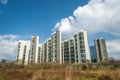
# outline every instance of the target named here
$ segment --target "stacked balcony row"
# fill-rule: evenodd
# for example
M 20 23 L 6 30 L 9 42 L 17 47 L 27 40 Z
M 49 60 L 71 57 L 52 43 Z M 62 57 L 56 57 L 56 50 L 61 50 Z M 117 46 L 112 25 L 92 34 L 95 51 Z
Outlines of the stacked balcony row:
M 105 41 L 104 39 L 97 39 L 93 42 L 95 42 L 95 52 L 90 54 L 89 46 L 88 45 L 87 32 L 83 30 L 79 30 L 81 31 L 75 33 L 71 38 L 67 40 L 61 41 L 61 32 L 59 31 L 55 31 L 57 32 L 52 33 L 51 37 L 49 38 L 41 44 L 39 42 L 39 36 L 33 36 L 31 42 L 31 44 L 27 44 L 23 42 L 19 42 L 18 45 L 17 62 L 19 64 L 26 65 L 30 64 L 45 63 L 58 63 L 62 64 L 67 63 L 84 63 L 93 61 L 93 57 L 90 55 L 93 54 L 95 55 L 96 62 L 101 61 L 107 61 L 108 59 L 107 52 L 106 48 Z

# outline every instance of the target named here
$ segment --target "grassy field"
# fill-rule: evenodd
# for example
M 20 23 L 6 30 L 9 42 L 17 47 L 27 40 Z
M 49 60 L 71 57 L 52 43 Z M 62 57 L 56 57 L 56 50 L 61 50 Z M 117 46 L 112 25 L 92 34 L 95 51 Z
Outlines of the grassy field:
M 96 63 L 79 64 L 59 64 L 51 63 L 53 64 L 48 63 L 44 63 L 31 65 L 27 66 L 16 65 L 12 63 L 2 64 L 1 62 L 0 67 L 0 80 L 120 80 L 120 61 L 116 61 L 112 62 L 102 63 L 94 64 Z

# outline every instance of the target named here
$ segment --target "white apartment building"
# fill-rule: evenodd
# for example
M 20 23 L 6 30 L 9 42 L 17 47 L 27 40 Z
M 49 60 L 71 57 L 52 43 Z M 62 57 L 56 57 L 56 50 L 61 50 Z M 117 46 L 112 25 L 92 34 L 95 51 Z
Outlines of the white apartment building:
M 27 65 L 28 63 L 28 59 L 29 49 L 29 45 L 24 42 L 19 42 L 18 45 L 18 49 L 17 53 L 18 51 L 17 56 L 17 64 L 22 65 Z
M 64 42 L 61 42 L 61 63 L 64 64 Z
M 72 37 L 71 39 L 63 41 L 61 44 L 61 51 L 62 63 L 75 63 L 75 56 L 74 52 L 75 54 L 74 49 L 74 39 Z
M 86 31 L 80 30 L 80 31 L 75 33 L 74 36 L 74 43 L 75 57 L 75 63 L 88 62 L 89 61 L 90 62 L 91 61 L 89 47 L 88 46 L 87 33 Z
M 75 63 L 75 56 L 74 43 L 74 38 L 71 38 L 69 41 L 69 47 L 70 59 L 70 63 Z
M 62 63 L 82 63 L 86 62 L 91 61 L 89 49 L 88 45 L 87 36 L 87 32 L 82 30 L 80 30 L 80 31 L 75 33 L 73 38 L 72 38 L 68 40 L 63 41 L 61 44 L 61 51 L 62 57 L 61 55 L 62 59 Z
M 40 43 L 38 46 L 38 63 L 41 63 L 42 61 L 42 45 Z
M 51 48 L 52 42 L 51 43 L 51 38 L 50 38 L 48 39 L 47 40 L 47 57 L 46 62 L 51 62 L 52 60 L 52 53 L 51 50 L 52 52 Z
M 108 57 L 106 45 L 105 40 L 106 39 L 100 38 L 94 40 L 96 54 L 97 60 L 97 62 L 103 62 L 108 61 Z
M 59 31 L 55 31 L 57 32 L 52 33 L 51 42 L 51 50 L 52 54 L 51 52 L 52 58 L 51 62 L 52 61 L 53 62 L 62 63 L 61 56 L 61 32 Z
M 30 49 L 30 64 L 33 64 L 38 63 L 38 50 L 39 38 L 38 36 L 33 36 L 32 39 Z
M 63 62 L 61 63 L 70 63 L 70 57 L 69 44 L 69 40 L 66 40 L 62 42 L 61 50 L 62 56 L 62 60 Z
M 51 47 L 52 45 L 51 38 L 48 38 L 42 45 L 42 53 L 43 51 L 42 56 L 43 54 L 42 62 L 47 62 L 45 63 L 52 62 L 52 52 Z
M 79 30 L 81 31 L 75 33 L 73 37 L 73 38 L 66 40 L 61 43 L 61 33 L 60 31 L 56 31 L 53 33 L 52 34 L 51 38 L 48 38 L 43 44 L 39 44 L 39 37 L 37 36 L 33 36 L 31 42 L 29 49 L 28 50 L 28 46 L 23 44 L 24 43 L 19 43 L 18 48 L 18 53 L 17 60 L 18 64 L 24 64 L 22 63 L 28 64 L 26 63 L 32 64 L 41 63 L 45 63 L 43 62 L 47 63 L 51 62 L 52 63 L 79 63 L 91 61 L 89 49 L 88 44 L 87 36 L 87 32 L 82 30 Z
M 42 52 L 43 55 L 42 62 L 46 62 L 47 52 L 47 45 L 46 40 L 42 45 L 42 50 L 43 54 Z

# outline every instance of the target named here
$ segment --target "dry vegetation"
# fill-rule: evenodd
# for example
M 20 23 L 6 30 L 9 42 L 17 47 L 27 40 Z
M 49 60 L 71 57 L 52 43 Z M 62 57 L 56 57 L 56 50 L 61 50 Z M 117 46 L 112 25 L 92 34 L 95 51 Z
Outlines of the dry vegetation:
M 95 64 L 96 63 L 79 64 L 61 64 L 63 65 L 52 63 L 53 64 L 44 63 L 33 65 L 26 66 L 16 65 L 12 63 L 2 64 L 1 62 L 0 67 L 0 80 L 120 80 L 120 62 L 119 60 L 115 61 L 117 60 L 111 60 L 108 62 L 101 63 Z

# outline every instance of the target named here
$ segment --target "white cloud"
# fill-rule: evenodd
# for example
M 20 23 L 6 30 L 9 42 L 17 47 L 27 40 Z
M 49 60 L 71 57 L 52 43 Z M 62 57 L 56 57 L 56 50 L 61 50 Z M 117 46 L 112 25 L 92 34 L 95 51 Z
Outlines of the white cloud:
M 7 4 L 8 2 L 8 0 L 0 0 L 1 3 L 3 4 Z
M 72 21 L 74 21 L 74 18 L 71 16 L 69 18 L 65 18 L 65 19 L 60 20 L 62 21 L 57 23 L 55 26 L 55 28 L 53 30 L 59 29 L 65 37 L 69 37 L 72 36 L 70 34 L 73 33 L 74 30 L 73 29 L 75 29 L 75 28 L 73 28 L 73 25 L 72 25 L 73 22 Z M 68 35 L 69 34 L 69 35 Z
M 15 35 L 9 34 L 11 35 L 0 35 L 0 40 L 3 39 L 8 39 L 13 40 L 17 38 L 17 36 Z
M 52 29 L 54 30 L 58 30 L 58 29 L 60 30 L 62 34 L 62 38 L 65 39 L 72 37 L 72 35 L 76 32 L 77 32 L 81 29 L 85 30 L 87 31 L 89 36 L 94 36 L 97 32 L 97 34 L 100 33 L 106 33 L 110 34 L 115 37 L 115 35 L 118 39 L 119 40 L 114 40 L 111 38 L 113 41 L 109 41 L 107 42 L 108 52 L 109 57 L 112 56 L 116 58 L 119 58 L 120 60 L 120 42 L 119 38 L 120 32 L 120 0 L 89 0 L 88 4 L 84 5 L 85 6 L 80 6 L 76 9 L 73 12 L 73 16 L 70 16 L 66 18 L 64 18 L 57 23 L 56 24 L 54 28 Z
M 9 59 L 16 59 L 17 49 L 17 45 L 19 41 L 23 41 L 27 43 L 31 43 L 30 42 L 29 40 L 18 40 L 18 36 L 14 35 L 0 35 L 0 59 L 4 59 L 2 58 Z
M 113 57 L 117 59 L 120 59 L 120 46 L 119 48 L 120 44 L 120 40 L 110 40 L 112 41 L 107 41 L 106 46 L 107 44 L 108 53 L 109 57 Z
M 53 30 L 59 29 L 60 30 L 61 30 L 63 36 L 70 35 L 71 35 L 75 32 L 80 30 L 81 29 L 87 30 L 88 34 L 91 35 L 101 32 L 106 32 L 110 34 L 112 34 L 116 36 L 119 36 L 120 34 L 120 25 L 119 27 L 120 23 L 120 0 L 90 0 L 89 3 L 81 7 L 80 5 L 73 13 L 73 16 L 71 16 L 67 18 L 62 19 L 61 21 L 56 24 Z

